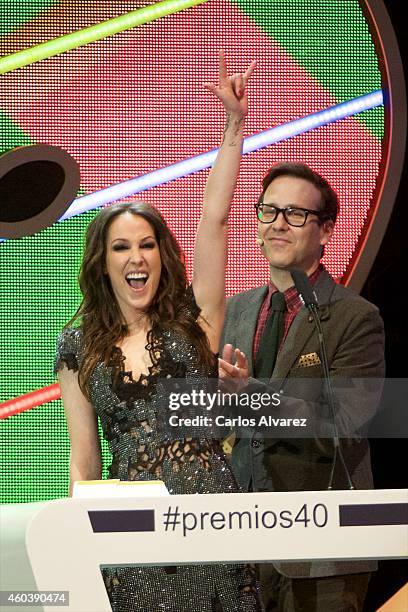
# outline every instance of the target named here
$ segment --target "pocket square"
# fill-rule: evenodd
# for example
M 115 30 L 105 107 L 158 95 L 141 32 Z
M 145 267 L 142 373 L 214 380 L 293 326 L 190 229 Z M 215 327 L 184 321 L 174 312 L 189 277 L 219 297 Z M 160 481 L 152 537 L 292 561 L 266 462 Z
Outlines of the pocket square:
M 311 353 L 300 356 L 298 363 L 298 367 L 307 367 L 315 365 L 321 364 L 321 360 L 316 352 Z

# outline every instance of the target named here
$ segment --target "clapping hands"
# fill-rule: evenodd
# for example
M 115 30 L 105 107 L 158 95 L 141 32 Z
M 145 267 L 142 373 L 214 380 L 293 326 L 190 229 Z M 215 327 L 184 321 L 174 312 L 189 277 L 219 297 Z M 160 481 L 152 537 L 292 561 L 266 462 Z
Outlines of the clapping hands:
M 238 392 L 248 385 L 249 369 L 247 358 L 244 353 L 230 344 L 226 344 L 223 349 L 222 356 L 219 360 L 219 378 L 222 384 L 222 386 L 231 391 Z

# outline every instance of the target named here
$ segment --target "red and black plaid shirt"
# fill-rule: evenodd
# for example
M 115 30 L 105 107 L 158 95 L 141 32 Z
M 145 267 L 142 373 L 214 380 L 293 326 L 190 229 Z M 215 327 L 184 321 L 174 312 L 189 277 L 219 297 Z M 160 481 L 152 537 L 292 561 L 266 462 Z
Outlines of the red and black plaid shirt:
M 279 350 L 281 350 L 287 336 L 290 327 L 295 318 L 302 306 L 301 300 L 294 286 L 287 289 L 283 294 L 286 302 L 286 311 L 284 315 L 284 331 Z M 253 361 L 255 362 L 260 340 L 268 318 L 272 295 L 278 290 L 273 283 L 269 281 L 269 289 L 260 308 L 256 330 L 253 343 Z M 309 278 L 312 285 L 314 285 L 319 277 L 324 268 L 321 263 L 316 270 Z

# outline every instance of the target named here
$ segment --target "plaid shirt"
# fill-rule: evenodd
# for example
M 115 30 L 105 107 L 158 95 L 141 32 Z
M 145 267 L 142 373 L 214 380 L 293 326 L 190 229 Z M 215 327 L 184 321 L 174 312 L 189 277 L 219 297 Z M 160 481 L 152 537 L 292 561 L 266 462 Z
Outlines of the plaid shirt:
M 284 331 L 279 350 L 281 350 L 291 325 L 302 306 L 301 300 L 294 286 L 287 289 L 283 294 L 285 299 L 287 309 L 284 315 Z M 269 313 L 272 295 L 278 290 L 270 280 L 268 284 L 269 289 L 261 306 L 258 316 L 258 320 L 253 342 L 253 362 L 255 363 L 257 352 L 259 348 L 260 341 Z M 313 287 L 324 268 L 321 263 L 309 278 Z

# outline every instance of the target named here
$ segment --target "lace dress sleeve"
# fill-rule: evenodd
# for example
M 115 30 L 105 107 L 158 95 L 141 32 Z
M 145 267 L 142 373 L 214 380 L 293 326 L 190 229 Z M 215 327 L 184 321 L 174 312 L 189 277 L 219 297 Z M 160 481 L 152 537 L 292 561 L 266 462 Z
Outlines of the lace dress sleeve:
M 199 319 L 198 318 L 201 312 L 201 310 L 197 304 L 195 298 L 192 285 L 189 285 L 187 289 L 185 294 L 186 302 L 186 306 L 192 314 L 195 319 Z
M 69 369 L 75 372 L 78 371 L 79 366 L 80 346 L 80 329 L 67 328 L 62 331 L 57 340 L 56 352 L 54 364 L 54 375 L 65 366 Z

